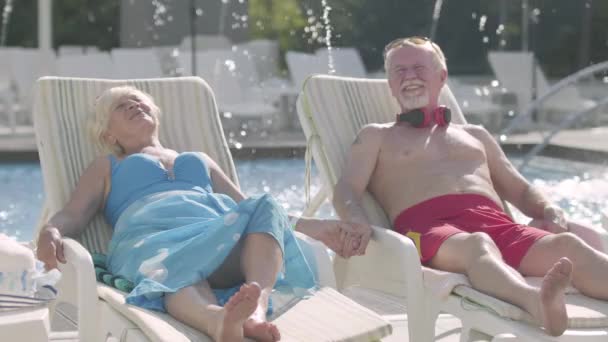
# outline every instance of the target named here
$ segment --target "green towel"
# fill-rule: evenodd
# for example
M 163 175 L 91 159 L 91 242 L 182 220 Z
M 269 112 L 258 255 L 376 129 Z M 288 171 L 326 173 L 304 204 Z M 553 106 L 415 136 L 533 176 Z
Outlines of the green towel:
M 130 281 L 119 275 L 114 275 L 108 271 L 106 264 L 106 255 L 97 253 L 94 253 L 92 256 L 93 261 L 97 280 L 98 281 L 117 289 L 124 292 L 129 293 L 133 290 L 134 284 Z

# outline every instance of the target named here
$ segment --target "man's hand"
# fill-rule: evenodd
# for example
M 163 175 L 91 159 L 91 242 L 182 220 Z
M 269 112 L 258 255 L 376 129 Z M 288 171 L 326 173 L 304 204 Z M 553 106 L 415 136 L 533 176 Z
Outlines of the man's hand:
M 565 212 L 559 207 L 555 205 L 549 205 L 544 208 L 544 216 L 542 220 L 534 220 L 529 223 L 529 225 L 542 229 L 555 234 L 567 232 L 569 231 L 568 221 L 566 217 Z
M 360 255 L 364 254 L 367 245 L 371 236 L 371 226 L 367 225 L 336 220 L 315 219 L 309 218 L 303 218 L 298 221 L 297 230 L 311 237 L 324 243 L 329 248 L 341 257 L 348 258 L 355 255 Z
M 342 257 L 347 258 L 357 255 L 363 255 L 371 237 L 372 230 L 370 225 L 368 225 L 357 223 L 333 220 L 326 220 L 325 223 L 327 226 L 324 230 L 325 234 L 326 245 Z
M 57 268 L 57 262 L 66 263 L 65 256 L 64 258 L 63 244 L 59 230 L 55 227 L 51 226 L 45 226 L 41 231 L 38 238 L 37 247 L 37 258 L 44 263 L 47 270 Z

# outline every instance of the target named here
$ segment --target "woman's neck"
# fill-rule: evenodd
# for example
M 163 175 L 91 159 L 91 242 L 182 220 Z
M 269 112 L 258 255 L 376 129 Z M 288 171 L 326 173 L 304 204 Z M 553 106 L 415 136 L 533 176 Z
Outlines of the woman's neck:
M 143 141 L 137 142 L 132 142 L 126 146 L 122 146 L 125 155 L 129 155 L 137 153 L 142 153 L 146 151 L 151 149 L 158 150 L 162 150 L 163 147 L 157 137 L 152 137 L 151 139 Z

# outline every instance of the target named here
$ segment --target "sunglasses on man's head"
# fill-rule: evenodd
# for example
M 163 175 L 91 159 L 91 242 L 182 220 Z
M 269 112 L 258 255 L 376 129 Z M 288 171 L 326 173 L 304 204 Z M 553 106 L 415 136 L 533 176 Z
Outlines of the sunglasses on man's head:
M 394 48 L 402 46 L 405 42 L 409 42 L 418 45 L 422 45 L 430 43 L 436 53 L 437 51 L 435 45 L 430 38 L 422 36 L 409 36 L 411 37 L 399 38 L 392 41 L 385 46 L 383 54 L 385 58 L 388 52 Z

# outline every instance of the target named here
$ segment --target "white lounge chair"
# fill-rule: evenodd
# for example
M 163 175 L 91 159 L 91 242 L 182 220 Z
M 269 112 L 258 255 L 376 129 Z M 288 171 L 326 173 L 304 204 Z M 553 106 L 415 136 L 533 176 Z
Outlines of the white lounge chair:
M 74 55 L 81 55 L 85 54 L 85 48 L 84 46 L 76 45 L 62 45 L 58 47 L 57 53 L 59 56 Z
M 365 256 L 346 259 L 336 258 L 334 266 L 339 290 L 378 312 L 385 315 L 396 312 L 407 313 L 410 341 L 433 341 L 435 322 L 440 312 L 450 313 L 462 321 L 461 340 L 466 341 L 474 331 L 505 340 L 515 335 L 518 341 L 604 341 L 608 339 L 608 303 L 588 298 L 579 294 L 567 295 L 569 327 L 564 335 L 558 338 L 551 337 L 535 325 L 526 323 L 532 318 L 519 308 L 474 290 L 463 275 L 432 270 L 421 266 L 417 250 L 411 240 L 391 230 L 378 227 L 390 227 L 390 223 L 383 211 L 370 194 L 366 193 L 364 197 L 364 209 L 374 225 L 374 234 Z M 359 130 L 367 123 L 392 121 L 399 108 L 390 93 L 386 80 L 357 79 L 317 75 L 307 80 L 298 99 L 298 114 L 308 140 L 307 159 L 313 157 L 324 184 L 324 190 L 315 197 L 305 214 L 312 215 L 326 196 L 331 197 L 331 192 L 340 175 L 351 144 Z M 449 88 L 443 87 L 439 102 L 452 108 L 453 122 L 464 122 L 464 118 Z M 579 235 L 601 249 L 606 250 L 606 232 L 592 230 Z M 531 282 L 539 280 L 530 278 Z
M 235 168 L 222 129 L 213 94 L 205 82 L 196 77 L 122 81 L 110 80 L 45 77 L 37 82 L 35 113 L 35 124 L 40 160 L 43 174 L 46 200 L 40 222 L 45 221 L 65 204 L 81 173 L 98 153 L 88 138 L 85 122 L 94 100 L 103 90 L 115 85 L 130 84 L 151 94 L 165 114 L 161 116 L 160 138 L 166 146 L 180 150 L 203 151 L 216 161 L 233 182 L 238 183 Z M 81 341 L 101 341 L 111 340 L 132 341 L 211 341 L 207 336 L 175 320 L 169 316 L 125 304 L 125 293 L 96 282 L 90 252 L 105 252 L 111 235 L 111 229 L 99 214 L 76 240 L 64 238 L 64 251 L 68 263 L 60 266 L 63 275 L 59 287 L 59 297 L 52 313 L 68 314 L 77 307 L 77 317 L 70 317 L 78 322 L 77 338 Z M 367 341 L 378 339 L 390 333 L 390 325 L 379 316 L 347 299 L 330 288 L 324 287 L 308 300 L 302 300 L 274 319 L 286 341 L 325 341 L 334 340 Z M 308 259 L 316 264 L 320 283 L 329 286 L 336 285 L 326 248 L 302 235 L 298 235 Z M 58 339 L 70 335 L 65 333 L 51 335 Z M 275 307 L 279 308 L 280 300 L 276 300 Z
M 163 69 L 157 52 L 152 48 L 115 48 L 110 51 L 115 71 L 115 77 L 122 79 L 137 78 L 150 78 L 163 77 Z
M 285 56 L 286 61 L 289 71 L 292 83 L 296 89 L 301 89 L 306 79 L 312 75 L 317 74 L 328 74 L 328 66 L 326 62 L 324 63 L 322 59 L 315 54 L 312 54 L 294 51 L 288 51 Z
M 213 50 L 220 49 L 229 49 L 232 47 L 232 43 L 229 38 L 223 35 L 201 34 L 195 35 L 195 46 L 197 51 Z M 190 36 L 185 36 L 181 43 L 180 49 L 183 51 L 191 51 L 192 37 Z
M 507 111 L 492 102 L 488 88 L 481 85 L 476 85 L 464 83 L 453 78 L 448 80 L 449 87 L 462 110 L 466 115 L 470 122 L 477 124 L 481 124 L 492 132 L 497 131 L 501 128 L 504 116 L 507 114 Z
M 4 48 L 0 53 L 4 67 L 8 67 L 7 74 L 10 83 L 11 95 L 7 94 L 5 98 L 6 104 L 6 108 L 10 116 L 14 116 L 14 122 L 18 125 L 24 125 L 31 126 L 32 120 L 31 116 L 33 87 L 35 80 L 44 75 L 54 74 L 56 69 L 56 58 L 53 51 L 43 51 L 38 49 L 26 48 Z
M 331 56 L 335 76 L 340 76 L 365 78 L 367 74 L 363 61 L 357 49 L 353 47 L 332 47 L 331 52 L 326 48 L 319 48 L 315 53 L 325 65 L 329 65 Z
M 256 39 L 237 45 L 239 49 L 247 51 L 253 62 L 257 70 L 260 80 L 264 81 L 270 79 L 275 78 L 279 76 L 279 72 L 278 68 L 279 64 L 279 44 L 277 40 L 260 39 Z
M 533 94 L 533 64 L 536 75 L 536 97 L 538 98 L 550 88 L 550 85 L 538 62 L 532 52 L 498 51 L 492 51 L 488 53 L 488 60 L 498 79 L 503 86 L 516 94 L 520 113 L 523 113 L 532 100 Z M 596 103 L 592 100 L 583 98 L 580 94 L 575 86 L 570 86 L 561 90 L 548 99 L 540 108 L 540 112 L 548 112 L 546 119 L 550 121 L 556 121 L 552 116 L 562 117 L 566 114 L 576 112 L 593 107 Z
M 82 55 L 65 55 L 57 57 L 57 76 L 66 77 L 87 77 L 110 78 L 116 78 L 116 73 L 113 61 L 109 53 L 105 52 L 98 52 L 96 53 L 90 53 Z
M 239 76 L 239 62 L 247 64 L 246 69 L 253 71 L 253 65 L 244 58 L 239 58 L 230 50 L 207 50 L 196 54 L 196 75 L 206 79 L 215 92 L 219 110 L 223 113 L 227 113 L 224 120 L 227 130 L 240 130 L 243 122 L 247 122 L 249 127 L 255 130 L 269 129 L 274 130 L 280 130 L 286 123 L 287 118 L 278 109 L 271 98 L 264 98 L 264 93 L 262 89 L 251 85 L 247 87 L 243 85 Z M 190 71 L 190 60 L 191 56 L 190 52 L 180 53 L 180 62 L 183 68 L 188 72 Z

